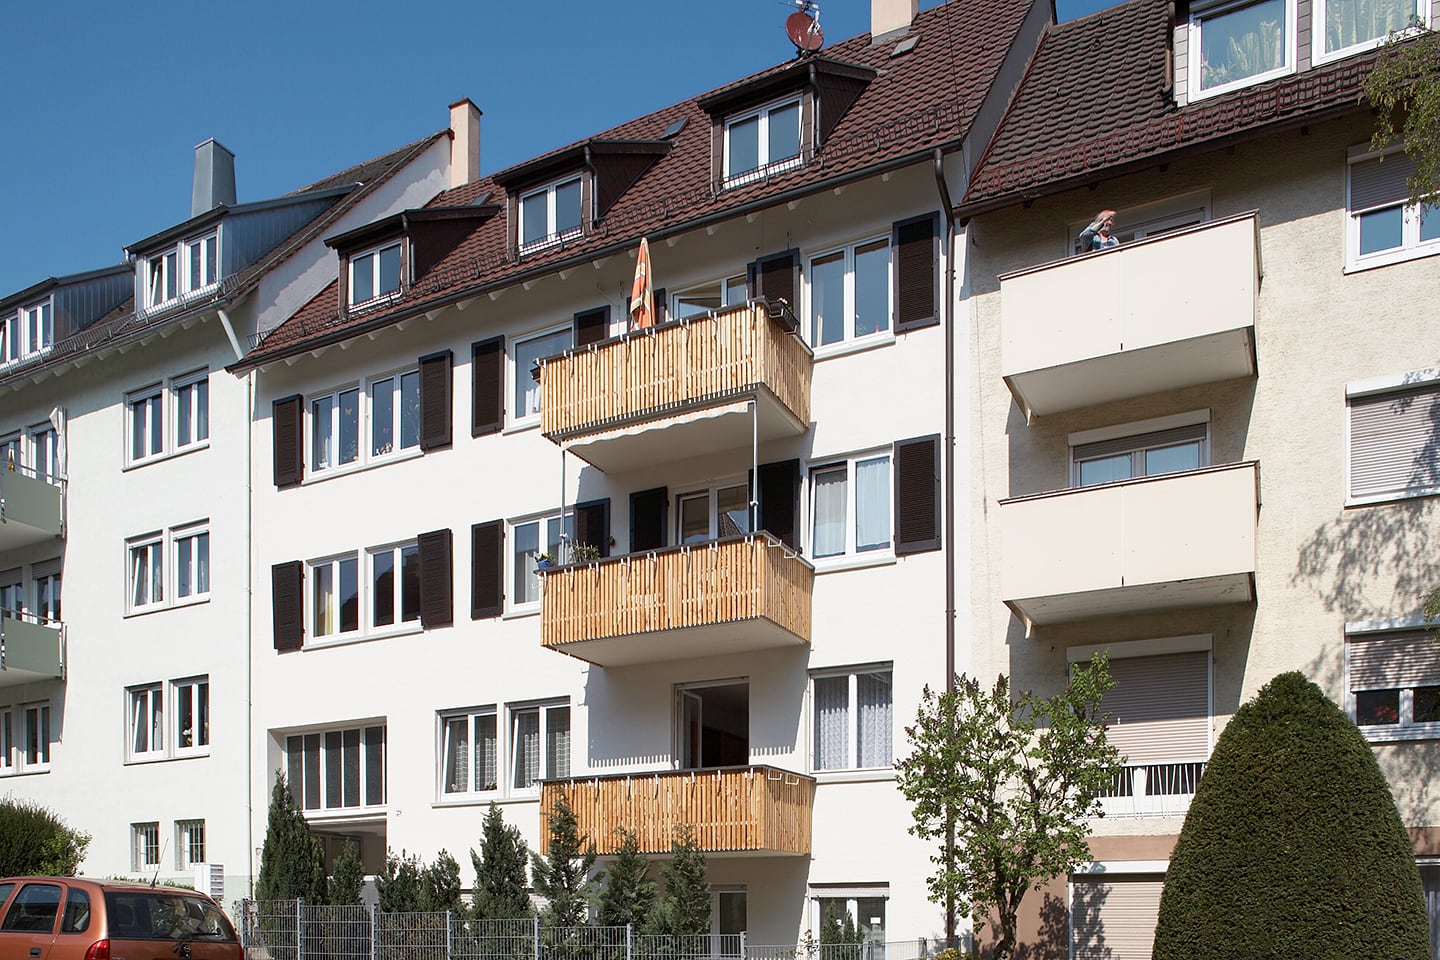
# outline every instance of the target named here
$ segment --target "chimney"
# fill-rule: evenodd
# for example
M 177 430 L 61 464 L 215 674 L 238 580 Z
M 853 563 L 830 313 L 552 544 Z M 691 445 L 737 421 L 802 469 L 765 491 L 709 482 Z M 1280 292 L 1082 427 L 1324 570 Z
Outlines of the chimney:
M 205 213 L 221 205 L 232 206 L 236 204 L 236 192 L 234 163 L 235 155 L 212 137 L 195 147 L 195 160 L 192 190 L 192 217 Z
M 480 174 L 480 125 L 481 111 L 468 97 L 449 104 L 450 116 L 450 128 L 452 135 L 450 165 L 450 187 L 455 188 L 477 180 Z
M 918 8 L 918 0 L 871 0 L 871 43 L 876 44 L 903 36 L 915 18 Z

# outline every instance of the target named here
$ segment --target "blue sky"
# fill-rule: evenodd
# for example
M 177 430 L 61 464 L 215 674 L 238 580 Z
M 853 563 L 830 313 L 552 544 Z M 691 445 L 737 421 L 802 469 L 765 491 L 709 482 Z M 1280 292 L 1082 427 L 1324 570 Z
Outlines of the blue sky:
M 6 136 L 0 166 L 0 296 L 47 278 L 120 262 L 123 246 L 188 218 L 194 145 L 212 136 L 236 153 L 237 194 L 241 202 L 282 194 L 448 126 L 447 103 L 467 95 L 482 108 L 482 170 L 490 172 L 779 62 L 794 53 L 782 30 L 789 8 L 780 0 L 578 2 L 574 0 L 421 4 L 253 0 L 244 3 L 156 0 L 141 4 L 76 0 L 68 4 L 14 3 L 5 10 L 5 76 L 0 101 Z M 868 30 L 870 0 L 822 0 L 820 22 L 830 43 Z M 1107 0 L 1062 0 L 1061 20 L 1107 5 Z

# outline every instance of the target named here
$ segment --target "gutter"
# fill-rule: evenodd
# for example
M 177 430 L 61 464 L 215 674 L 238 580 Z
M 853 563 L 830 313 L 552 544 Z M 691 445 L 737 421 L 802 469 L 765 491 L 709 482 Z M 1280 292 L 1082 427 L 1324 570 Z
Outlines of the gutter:
M 954 249 L 955 221 L 951 199 L 943 168 L 943 150 L 937 147 L 933 153 L 934 174 L 941 202 L 945 227 L 946 257 L 943 297 L 945 344 L 945 413 L 943 471 L 944 478 L 944 548 L 946 572 L 946 691 L 954 691 L 955 658 L 954 647 L 956 633 L 955 546 L 954 541 L 955 521 L 954 517 L 955 499 L 954 468 L 955 425 L 954 403 L 955 391 L 955 317 L 953 307 L 954 285 Z

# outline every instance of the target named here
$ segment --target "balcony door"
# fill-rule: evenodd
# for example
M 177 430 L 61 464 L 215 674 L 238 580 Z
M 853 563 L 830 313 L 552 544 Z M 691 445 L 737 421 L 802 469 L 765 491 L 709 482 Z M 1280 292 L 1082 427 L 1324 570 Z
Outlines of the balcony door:
M 733 681 L 724 683 L 684 686 L 677 689 L 678 761 L 681 769 L 748 765 L 749 761 L 749 724 L 748 681 Z
M 750 498 L 749 485 L 743 478 L 736 482 L 720 484 L 707 489 L 679 495 L 677 499 L 677 542 L 684 544 L 702 543 L 712 539 L 739 535 L 750 531 Z
M 719 887 L 712 890 L 712 957 L 743 957 L 742 936 L 747 930 L 747 895 L 744 887 Z

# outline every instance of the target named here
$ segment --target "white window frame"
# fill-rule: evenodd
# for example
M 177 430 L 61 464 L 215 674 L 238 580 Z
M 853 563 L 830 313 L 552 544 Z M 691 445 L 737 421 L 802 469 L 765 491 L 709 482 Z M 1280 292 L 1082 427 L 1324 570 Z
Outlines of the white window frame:
M 894 455 L 892 445 L 863 451 L 813 459 L 807 467 L 806 525 L 807 545 L 812 563 L 818 570 L 856 564 L 865 565 L 893 560 L 895 556 L 894 479 Z M 863 550 L 857 549 L 857 526 L 858 522 L 856 470 L 857 464 L 879 460 L 886 460 L 886 512 L 889 537 L 886 545 Z M 845 546 L 842 552 L 819 556 L 815 549 L 815 539 L 817 475 L 836 471 L 845 469 L 846 503 Z
M 220 244 L 218 230 L 212 230 L 205 233 L 185 238 L 146 257 L 143 270 L 144 286 L 144 311 L 158 310 L 196 295 L 216 288 L 220 280 Z M 201 258 L 201 273 L 199 285 L 191 285 L 190 268 L 193 255 L 192 248 L 198 250 Z M 161 289 L 157 298 L 157 280 Z
M 347 301 L 349 306 L 356 307 L 386 302 L 399 296 L 407 286 L 406 267 L 402 240 L 396 239 L 357 252 L 347 257 Z M 381 265 L 382 253 L 393 248 L 399 261 L 397 268 L 397 287 L 393 290 L 381 291 Z M 370 257 L 371 289 L 377 292 L 365 300 L 355 300 L 355 280 L 358 263 Z
M 811 772 L 821 778 L 844 777 L 851 774 L 885 772 L 893 771 L 895 756 L 895 719 L 894 668 L 892 662 L 817 669 L 810 673 L 808 687 L 810 714 L 808 726 L 810 745 L 808 762 Z M 890 763 L 875 766 L 863 766 L 859 765 L 858 694 L 859 675 L 888 674 L 890 679 L 892 723 L 890 733 Z M 842 677 L 847 679 L 846 727 L 847 731 L 847 757 L 844 765 L 821 768 L 818 764 L 817 715 L 818 706 L 815 690 L 816 680 L 831 680 Z
M 181 272 L 179 285 L 183 296 L 212 287 L 218 283 L 219 273 L 218 250 L 218 231 L 212 231 L 206 234 L 182 242 L 180 261 Z M 197 255 L 199 259 L 199 283 L 192 283 L 192 277 Z
M 0 609 L 13 615 L 18 616 L 25 614 L 27 599 L 26 584 L 21 566 L 0 570 Z
M 748 282 L 746 274 L 742 273 L 716 278 L 703 283 L 694 284 L 669 294 L 668 317 L 675 320 L 706 316 L 712 312 L 719 312 L 741 306 L 748 302 Z M 697 294 L 714 294 L 720 301 L 720 305 L 715 308 L 697 308 L 689 311 L 681 307 L 682 301 Z M 738 299 L 732 295 L 738 290 Z
M 54 346 L 54 320 L 53 297 L 47 297 L 42 300 L 23 305 L 13 313 L 7 315 L 0 321 L 3 325 L 3 350 L 0 354 L 0 364 L 23 360 L 49 351 Z
M 339 641 L 356 638 L 364 634 L 364 580 L 366 569 L 359 550 L 350 550 L 307 561 L 306 566 L 306 623 L 309 636 L 318 641 Z M 347 561 L 353 563 L 355 572 L 356 626 L 351 631 L 342 627 L 341 575 L 342 565 Z M 317 617 L 321 576 L 319 572 L 321 568 L 330 568 L 331 588 L 326 615 L 333 621 L 334 629 L 322 633 Z
M 684 521 L 683 508 L 684 502 L 704 497 L 706 501 L 707 523 L 707 536 L 703 539 L 692 541 L 690 545 L 696 545 L 720 538 L 719 521 L 720 516 L 718 500 L 720 491 L 743 488 L 746 496 L 746 528 L 742 533 L 751 533 L 756 512 L 754 494 L 745 475 L 737 475 L 713 481 L 706 485 L 684 490 L 674 495 L 673 511 L 674 521 L 673 542 L 678 545 L 684 545 L 683 525 Z
M 211 565 L 212 559 L 209 547 L 210 529 L 207 521 L 197 524 L 171 529 L 169 537 L 170 543 L 169 551 L 173 581 L 171 605 L 182 605 L 202 601 L 210 596 Z M 189 580 L 184 577 L 180 560 L 181 547 L 183 541 L 192 541 Z M 199 555 L 197 547 L 204 546 L 204 578 L 201 582 Z
M 162 853 L 159 834 L 159 821 L 131 823 L 131 870 L 138 873 L 152 871 L 161 865 Z M 149 855 L 153 849 L 153 858 Z
M 1212 219 L 1211 194 L 1207 189 L 1119 210 L 1116 215 L 1116 223 L 1111 235 L 1119 238 L 1122 244 L 1150 238 L 1181 229 L 1206 223 Z M 1087 220 L 1068 224 L 1065 237 L 1067 257 L 1092 252 L 1087 250 L 1076 250 L 1077 239 L 1090 222 Z
M 19 430 L 11 433 L 0 435 L 0 470 L 21 472 L 25 472 L 27 450 L 24 436 Z
M 438 715 L 437 796 L 441 802 L 457 802 L 469 800 L 495 798 L 503 795 L 506 782 L 503 745 L 505 737 L 500 721 L 501 713 L 494 704 L 467 710 L 442 712 Z M 464 721 L 468 741 L 466 761 L 467 779 L 463 787 L 452 790 L 445 781 L 451 743 L 451 726 L 458 721 Z M 478 723 L 487 719 L 493 727 L 493 744 L 495 779 L 490 784 L 475 788 L 475 769 L 477 744 L 476 727 Z
M 206 821 L 202 818 L 175 821 L 175 868 L 180 871 L 189 870 L 198 864 L 206 862 Z
M 1188 71 L 1187 98 L 1192 102 L 1262 83 L 1275 78 L 1288 75 L 1296 71 L 1298 45 L 1297 34 L 1298 0 L 1284 0 L 1285 14 L 1285 25 L 1282 33 L 1285 61 L 1283 65 L 1251 76 L 1202 89 L 1202 58 L 1203 24 L 1209 15 L 1216 16 L 1242 9 L 1244 5 L 1216 11 L 1204 10 L 1192 12 L 1188 25 Z M 1265 0 L 1254 0 L 1257 4 Z
M 210 695 L 210 679 L 208 675 L 202 675 L 173 680 L 169 682 L 170 726 L 169 734 L 170 755 L 175 757 L 207 755 L 210 751 L 211 740 L 210 725 L 210 714 L 213 701 Z M 182 745 L 182 702 L 188 702 L 193 720 L 199 727 L 199 731 L 191 730 L 190 746 Z
M 1312 16 L 1311 41 L 1311 64 L 1319 65 L 1372 49 L 1386 42 L 1390 33 L 1331 50 L 1326 47 L 1326 34 L 1327 8 L 1330 0 L 1314 0 Z M 1416 14 L 1411 26 L 1398 31 L 1399 36 L 1410 36 L 1420 32 L 1420 28 L 1431 21 L 1432 7 L 1430 0 L 1416 0 Z
M 170 418 L 174 426 L 174 438 L 173 449 L 177 451 L 193 449 L 209 445 L 209 384 L 208 369 L 203 369 L 173 379 L 170 384 L 169 392 L 174 415 Z M 188 440 L 183 440 L 180 435 L 181 410 L 188 413 L 192 437 Z M 202 428 L 205 435 L 200 435 Z
M 130 616 L 209 602 L 214 581 L 213 552 L 210 542 L 210 522 L 208 518 L 127 538 L 125 542 L 125 558 L 126 616 Z M 179 541 L 204 535 L 207 557 L 206 570 L 207 578 L 205 592 L 195 591 L 184 597 L 180 597 Z M 145 603 L 135 603 L 136 572 L 136 551 L 144 549 L 150 556 L 147 572 L 152 574 Z M 157 563 L 160 569 L 160 598 L 153 597 L 153 570 Z M 196 558 L 192 555 L 192 579 L 196 576 Z
M 16 362 L 26 356 L 24 345 L 24 328 L 19 310 L 6 314 L 0 321 L 0 365 Z
M 1344 429 L 1346 506 L 1358 506 L 1440 495 L 1440 486 L 1418 486 L 1402 491 L 1358 496 L 1353 494 L 1352 435 L 1351 401 L 1357 399 L 1398 392 L 1428 385 L 1440 386 L 1440 366 L 1399 374 L 1372 378 L 1347 384 Z
M 579 173 L 558 179 L 538 188 L 526 191 L 519 196 L 516 207 L 516 244 L 521 253 L 528 253 L 559 244 L 583 235 L 588 219 L 585 201 L 586 189 L 583 174 Z M 561 233 L 557 227 L 557 195 L 559 190 L 572 184 L 578 186 L 580 197 L 580 226 Z M 531 242 L 525 242 L 525 213 L 526 201 L 541 195 L 545 197 L 546 222 L 543 236 Z
M 403 563 L 405 554 L 408 550 L 415 560 L 418 584 L 419 549 L 417 540 L 413 538 L 405 541 L 365 549 L 365 578 L 359 589 L 365 613 L 361 620 L 361 631 L 372 635 L 414 631 L 421 628 L 420 602 L 417 595 L 412 617 L 404 618 L 403 603 L 404 584 Z M 389 554 L 393 564 L 391 571 L 392 577 L 391 589 L 393 604 L 394 620 L 388 624 L 375 624 L 375 601 L 378 595 L 376 566 L 376 557 Z
M 32 618 L 36 623 L 44 624 L 61 622 L 62 616 L 61 603 L 63 586 L 62 579 L 62 561 L 58 558 L 31 565 L 30 575 L 30 597 L 33 601 Z M 48 587 L 51 594 L 47 599 L 44 595 Z
M 303 776 L 299 782 L 290 782 L 291 792 L 307 818 L 346 817 L 383 811 L 388 803 L 388 767 L 390 746 L 388 724 L 383 720 L 348 722 L 342 725 L 278 732 L 281 751 L 287 775 L 291 767 L 290 740 L 297 737 L 301 742 L 301 761 L 303 770 L 303 743 L 305 736 L 319 737 L 318 762 L 318 807 L 307 807 L 304 793 L 306 786 Z M 353 806 L 343 805 L 343 780 L 341 786 L 341 806 L 326 806 L 329 783 L 329 764 L 326 759 L 328 735 L 339 733 L 342 738 L 348 731 L 357 731 L 359 736 L 358 747 L 360 752 L 357 787 L 359 803 Z M 366 803 L 370 788 L 368 754 L 371 747 L 367 732 L 372 728 L 380 728 L 383 742 L 379 745 L 381 763 L 380 780 L 381 801 L 376 804 Z M 341 766 L 343 779 L 343 755 Z
M 821 250 L 809 256 L 804 281 L 806 301 L 801 336 L 811 347 L 818 358 L 837 352 L 844 352 L 848 346 L 872 345 L 894 341 L 894 252 L 889 233 L 867 237 L 844 245 Z M 875 247 L 882 244 L 885 248 L 887 265 L 885 273 L 886 305 L 883 329 L 857 336 L 855 332 L 855 294 L 856 284 L 855 257 L 858 250 L 868 247 Z M 839 254 L 843 259 L 842 295 L 843 299 L 842 334 L 840 340 L 824 345 L 817 343 L 814 312 L 815 301 L 814 280 L 817 261 L 831 258 Z
M 507 346 L 507 362 L 511 393 L 505 398 L 510 430 L 526 428 L 540 424 L 542 411 L 539 407 L 533 412 L 522 412 L 522 386 L 527 392 L 532 383 L 536 389 L 537 405 L 541 402 L 539 382 L 532 379 L 532 365 L 527 364 L 522 367 L 520 359 L 521 348 L 536 341 L 568 333 L 569 341 L 561 350 L 571 350 L 574 346 L 573 325 L 558 325 L 541 329 L 513 339 Z M 534 358 L 539 360 L 545 356 L 553 356 L 562 351 L 553 351 Z
M 164 530 L 126 540 L 126 604 L 127 614 L 136 614 L 165 608 L 167 604 L 166 598 L 170 596 L 165 571 L 165 541 Z M 137 600 L 137 589 L 142 573 L 145 579 L 145 600 Z M 155 597 L 157 569 L 159 576 L 159 597 Z M 144 555 L 142 571 L 140 564 L 142 551 Z
M 1080 488 L 1080 461 L 1076 457 L 1076 450 L 1093 444 L 1133 437 L 1136 444 L 1128 451 L 1133 457 L 1150 449 L 1162 449 L 1176 444 L 1149 446 L 1142 441 L 1148 436 L 1177 428 L 1204 425 L 1204 438 L 1201 442 L 1198 470 L 1212 464 L 1211 410 L 1207 408 L 1184 413 L 1071 433 L 1068 438 L 1070 488 Z M 1145 476 L 1163 476 L 1167 474 L 1133 473 L 1129 479 L 1138 479 Z M 1126 451 L 1116 451 L 1115 456 Z
M 21 739 L 20 728 L 22 721 L 22 713 L 18 706 L 0 707 L 0 776 L 16 775 L 23 772 L 22 753 L 17 747 Z
M 722 178 L 724 187 L 738 186 L 757 181 L 774 174 L 801 166 L 804 161 L 806 143 L 805 132 L 806 111 L 803 95 L 792 94 L 726 117 L 724 121 Z M 770 117 L 774 112 L 794 106 L 797 117 L 797 153 L 794 157 L 769 163 L 765 159 L 769 153 Z M 757 147 L 757 167 L 751 170 L 732 174 L 731 150 L 731 131 L 733 127 L 755 119 L 758 124 Z
M 1440 739 L 1440 722 L 1416 723 L 1414 719 L 1414 704 L 1413 691 L 1418 686 L 1429 687 L 1437 684 L 1418 684 L 1410 687 L 1390 688 L 1399 690 L 1398 716 L 1395 724 L 1371 724 L 1359 725 L 1356 693 L 1351 682 L 1351 638 L 1377 639 L 1387 634 L 1406 634 L 1426 630 L 1434 625 L 1421 615 L 1383 620 L 1346 623 L 1345 633 L 1345 684 L 1346 694 L 1345 709 L 1350 718 L 1356 721 L 1363 736 L 1372 743 L 1433 740 Z
M 59 435 L 53 423 L 48 421 L 32 426 L 25 432 L 27 450 L 26 462 L 30 467 L 32 475 L 47 482 L 54 483 L 64 479 L 60 470 L 59 443 Z
M 202 368 L 155 382 L 126 393 L 124 399 L 124 461 L 126 470 L 195 450 L 207 448 L 210 442 L 209 403 L 209 369 Z M 179 414 L 182 403 L 189 407 L 192 438 L 182 444 L 179 435 Z M 144 451 L 137 456 L 135 450 L 136 431 L 144 422 Z M 152 420 L 159 418 L 158 449 L 154 449 L 156 433 Z M 205 437 L 197 436 L 202 423 L 199 415 L 203 406 Z M 196 386 L 204 382 L 203 390 Z
M 573 535 L 574 512 L 554 510 L 543 513 L 507 520 L 508 547 L 505 552 L 506 587 L 505 594 L 510 614 L 538 613 L 544 584 L 531 566 L 530 575 L 536 586 L 536 598 L 532 600 L 519 600 L 520 593 L 516 588 L 519 529 L 533 524 L 537 525 L 536 549 L 528 552 L 527 565 L 535 563 L 538 553 L 550 554 L 555 564 L 561 563 L 560 553 Z M 557 525 L 559 529 L 558 538 L 552 541 L 550 537 Z M 550 548 L 553 544 L 556 548 L 553 553 Z
M 888 883 L 874 884 L 851 884 L 830 886 L 822 885 L 811 885 L 808 891 L 810 905 L 811 929 L 815 931 L 821 930 L 824 922 L 823 901 L 844 901 L 846 911 L 859 932 L 862 925 L 858 905 L 859 901 L 881 900 L 886 902 L 885 913 L 889 914 L 888 903 L 890 893 Z M 886 921 L 882 917 L 882 930 Z
M 165 695 L 165 685 L 160 681 L 126 687 L 124 698 L 126 716 L 124 725 L 126 761 L 130 763 L 159 761 L 168 758 L 167 749 L 172 739 L 169 735 Z M 142 720 L 144 724 L 146 746 L 144 750 L 136 749 L 137 731 Z M 158 729 L 160 734 L 161 744 L 155 744 L 155 733 Z M 158 709 L 159 714 L 158 723 L 156 715 Z
M 420 428 L 419 415 L 420 373 L 417 365 L 366 379 L 364 385 L 362 403 L 366 415 L 362 429 L 361 463 L 385 461 L 420 452 Z M 392 441 L 388 450 L 376 452 L 375 447 L 377 420 L 375 402 L 380 393 L 381 385 L 392 381 L 393 385 L 389 390 L 392 402 L 390 425 Z M 414 385 L 416 400 L 415 438 L 413 443 L 405 444 L 403 440 L 405 384 L 411 378 Z
M 573 767 L 574 741 L 574 712 L 568 698 L 544 701 L 506 704 L 506 733 L 503 756 L 505 763 L 501 772 L 508 796 L 529 797 L 540 793 L 540 782 L 549 779 L 562 779 L 570 777 Z M 532 786 L 521 786 L 516 784 L 520 761 L 518 723 L 521 716 L 533 713 L 538 715 L 537 735 L 539 739 L 538 774 Z M 565 759 L 565 768 L 562 772 L 550 769 L 548 749 L 552 711 L 566 710 L 570 741 L 569 755 Z
M 418 398 L 420 387 L 418 365 L 408 365 L 356 381 L 348 382 L 332 389 L 307 394 L 305 398 L 305 447 L 310 468 L 303 482 L 315 482 L 385 463 L 422 455 L 418 422 L 414 444 L 397 446 L 393 439 L 389 451 L 374 453 L 375 425 L 374 401 L 382 383 L 393 380 L 391 420 L 392 438 L 403 438 L 404 381 L 413 375 Z M 356 449 L 354 458 L 346 462 L 339 462 L 342 416 L 342 397 L 355 393 L 355 415 Z M 329 401 L 329 435 L 332 452 L 329 463 L 322 463 L 316 448 L 319 422 L 315 404 Z
M 167 450 L 165 429 L 167 424 L 164 407 L 165 390 L 162 383 L 157 383 L 129 392 L 125 398 L 125 461 L 128 467 L 155 461 L 164 457 Z M 135 447 L 138 430 L 143 430 L 143 450 L 137 454 Z M 156 431 L 153 422 L 157 416 L 160 421 L 158 440 L 158 449 L 155 449 Z M 144 413 L 143 419 L 139 414 L 142 409 Z
M 1407 198 L 1397 203 L 1389 203 L 1357 210 L 1352 208 L 1352 172 L 1356 164 L 1378 158 L 1403 153 L 1403 147 L 1395 147 L 1382 151 L 1371 151 L 1367 145 L 1353 147 L 1348 151 L 1346 171 L 1346 241 L 1345 273 L 1351 273 L 1440 254 L 1440 236 L 1422 241 L 1420 234 L 1422 217 L 1420 207 Z M 1362 216 L 1395 208 L 1402 208 L 1402 245 L 1362 256 L 1360 252 L 1360 220 Z M 1427 215 L 1440 218 L 1440 205 Z
M 415 563 L 419 563 L 417 538 L 404 540 L 357 549 L 344 550 L 305 561 L 305 613 L 308 647 L 320 647 L 421 632 L 423 625 L 418 601 L 412 619 L 402 619 L 403 579 L 402 554 L 407 549 L 415 549 Z M 375 578 L 375 557 L 390 553 L 397 561 L 393 571 L 392 589 L 394 593 L 396 623 L 378 625 L 374 622 Z M 340 630 L 341 605 L 339 587 L 341 563 L 354 562 L 356 574 L 356 629 Z M 332 593 L 328 606 L 337 630 L 321 634 L 316 617 L 317 592 L 320 586 L 319 569 L 328 567 L 331 572 Z
M 47 700 L 22 704 L 19 709 L 19 729 L 20 737 L 17 743 L 18 757 L 21 772 L 36 773 L 47 772 L 51 768 L 52 735 L 51 703 Z M 29 743 L 32 737 L 32 726 L 39 725 L 37 744 L 37 758 L 33 759 L 29 756 Z

